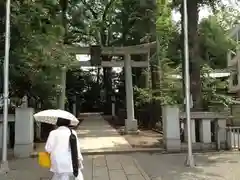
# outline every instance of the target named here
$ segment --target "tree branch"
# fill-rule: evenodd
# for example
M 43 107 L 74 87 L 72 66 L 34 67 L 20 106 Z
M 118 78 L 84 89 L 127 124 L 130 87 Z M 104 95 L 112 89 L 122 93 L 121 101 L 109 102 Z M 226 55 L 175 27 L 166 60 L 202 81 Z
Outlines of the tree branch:
M 112 6 L 115 1 L 116 0 L 109 0 L 111 1 L 107 4 L 105 9 L 104 10 L 102 17 L 102 21 L 103 23 L 106 19 L 107 14 L 109 10 Z
M 81 0 L 81 1 L 85 7 L 87 7 L 89 11 L 90 11 L 94 18 L 95 19 L 97 20 L 98 19 L 98 15 L 97 14 L 86 1 L 87 0 Z

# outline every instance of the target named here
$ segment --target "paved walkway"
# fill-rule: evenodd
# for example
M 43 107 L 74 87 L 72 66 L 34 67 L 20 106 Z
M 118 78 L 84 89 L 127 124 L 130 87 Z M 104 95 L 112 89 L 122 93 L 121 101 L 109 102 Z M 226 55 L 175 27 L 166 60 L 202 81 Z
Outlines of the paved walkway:
M 150 180 L 147 175 L 142 169 L 139 165 L 137 161 L 130 155 L 111 154 L 108 155 L 104 153 L 106 155 L 84 155 L 84 168 L 83 172 L 85 180 Z M 109 152 L 122 151 L 132 149 L 128 142 L 113 128 L 104 120 L 100 114 L 94 113 L 96 114 L 90 113 L 92 114 L 84 114 L 84 120 L 79 127 L 77 131 L 81 144 L 81 148 L 83 152 Z M 29 159 L 21 159 L 13 160 L 9 161 L 9 163 L 11 170 L 8 174 L 4 175 L 0 175 L 0 180 L 47 180 L 51 179 L 52 174 L 46 169 L 39 167 L 36 159 L 27 158 Z
M 130 156 L 124 155 L 100 155 L 96 156 L 84 156 L 84 168 L 83 172 L 84 176 L 84 180 L 150 180 L 146 174 L 141 168 L 135 159 Z M 0 175 L 0 180 L 50 180 L 52 175 L 48 170 L 43 168 L 39 167 L 37 163 L 37 159 L 32 159 L 28 158 L 30 159 L 25 159 L 11 160 L 9 163 L 11 170 L 8 174 L 4 175 Z
M 240 170 L 239 172 L 240 164 L 240 156 L 239 152 L 234 153 L 228 152 L 221 153 L 215 152 L 217 153 L 202 153 L 204 154 L 199 153 L 194 155 L 195 159 L 196 167 L 192 168 L 186 167 L 184 164 L 186 158 L 186 154 L 156 154 L 138 153 L 132 154 L 133 156 L 138 162 L 151 179 L 152 180 L 240 180 Z
M 82 123 L 80 125 L 77 131 L 81 144 L 82 153 L 83 152 L 106 152 L 121 151 L 128 150 L 132 149 L 132 148 L 125 138 L 120 135 L 119 134 L 112 126 L 110 126 L 108 122 L 104 120 L 102 116 L 98 113 L 88 113 L 88 114 L 81 115 L 85 118 L 84 119 Z
M 137 161 L 135 159 L 130 156 L 124 155 L 101 155 L 97 156 L 87 156 L 84 163 L 85 168 L 84 172 L 83 170 L 85 180 L 150 180 L 146 174 L 139 165 Z

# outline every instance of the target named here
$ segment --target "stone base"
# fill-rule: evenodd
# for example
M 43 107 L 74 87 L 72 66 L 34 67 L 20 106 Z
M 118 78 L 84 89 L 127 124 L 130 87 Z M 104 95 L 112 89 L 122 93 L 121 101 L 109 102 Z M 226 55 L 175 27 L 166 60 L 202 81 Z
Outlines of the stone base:
M 134 134 L 132 133 L 137 133 L 138 131 L 138 122 L 135 118 L 134 120 L 125 119 L 125 133 L 130 134 L 128 133 Z
M 0 174 L 7 174 L 8 173 L 10 169 L 9 168 L 8 161 L 4 161 L 6 162 L 2 162 L 0 166 Z
M 14 149 L 14 156 L 18 158 L 25 158 L 30 157 L 33 152 L 34 146 L 34 144 L 32 143 L 30 144 L 15 144 Z
M 167 152 L 180 152 L 181 150 L 181 143 L 180 139 L 169 139 L 165 140 L 165 147 Z

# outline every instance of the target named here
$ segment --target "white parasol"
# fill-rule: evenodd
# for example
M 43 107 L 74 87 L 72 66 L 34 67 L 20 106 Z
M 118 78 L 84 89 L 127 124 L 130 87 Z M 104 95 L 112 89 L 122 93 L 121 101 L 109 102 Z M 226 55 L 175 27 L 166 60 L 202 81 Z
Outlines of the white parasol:
M 46 110 L 39 112 L 35 114 L 34 115 L 35 120 L 39 122 L 50 124 L 56 125 L 58 118 L 62 118 L 70 121 L 70 125 L 77 126 L 79 122 L 77 118 L 72 114 L 66 111 L 62 110 L 61 110 L 49 109 L 51 110 Z

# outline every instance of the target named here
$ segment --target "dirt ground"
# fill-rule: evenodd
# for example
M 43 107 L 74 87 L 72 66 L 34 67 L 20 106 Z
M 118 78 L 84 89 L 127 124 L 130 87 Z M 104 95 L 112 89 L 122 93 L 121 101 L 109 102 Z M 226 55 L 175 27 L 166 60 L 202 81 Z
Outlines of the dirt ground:
M 135 135 L 123 135 L 124 137 L 129 143 L 133 148 L 157 148 L 163 146 L 163 139 L 162 134 L 156 132 L 151 130 L 141 130 L 140 129 L 139 134 Z

